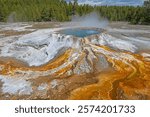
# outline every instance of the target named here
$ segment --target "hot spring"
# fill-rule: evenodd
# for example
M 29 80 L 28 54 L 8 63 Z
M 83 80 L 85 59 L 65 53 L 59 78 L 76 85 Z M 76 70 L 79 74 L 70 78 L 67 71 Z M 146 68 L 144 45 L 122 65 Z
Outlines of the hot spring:
M 97 29 L 85 29 L 79 28 L 75 28 L 73 29 L 65 29 L 60 31 L 60 33 L 67 35 L 71 35 L 77 37 L 81 37 L 82 38 L 92 35 L 98 34 L 101 32 Z

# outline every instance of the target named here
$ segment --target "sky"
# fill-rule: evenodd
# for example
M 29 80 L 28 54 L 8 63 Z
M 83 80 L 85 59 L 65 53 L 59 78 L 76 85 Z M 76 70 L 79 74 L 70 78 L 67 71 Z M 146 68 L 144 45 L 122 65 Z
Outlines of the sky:
M 124 6 L 129 5 L 130 6 L 134 6 L 143 5 L 144 0 L 78 0 L 79 5 L 80 4 L 84 4 L 97 5 L 113 5 Z M 68 1 L 72 1 L 70 0 L 65 0 Z

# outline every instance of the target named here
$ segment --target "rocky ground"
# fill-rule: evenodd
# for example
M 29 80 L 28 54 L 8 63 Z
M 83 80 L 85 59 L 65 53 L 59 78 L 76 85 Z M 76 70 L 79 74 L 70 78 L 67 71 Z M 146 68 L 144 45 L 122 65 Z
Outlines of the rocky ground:
M 138 25 L 131 25 L 124 22 L 113 22 L 108 24 L 100 34 L 98 34 L 82 38 L 60 34 L 59 31 L 69 27 L 70 29 L 70 24 L 66 23 L 50 22 L 44 23 L 19 23 L 7 24 L 1 23 L 0 26 L 0 99 L 135 99 L 150 99 L 150 39 L 150 26 Z

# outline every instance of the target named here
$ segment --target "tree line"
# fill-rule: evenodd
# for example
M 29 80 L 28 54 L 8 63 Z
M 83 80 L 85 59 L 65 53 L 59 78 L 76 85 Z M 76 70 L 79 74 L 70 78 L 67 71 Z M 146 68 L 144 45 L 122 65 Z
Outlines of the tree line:
M 101 16 L 108 18 L 111 21 L 127 21 L 131 23 L 132 24 L 150 24 L 150 7 L 140 6 L 135 7 L 133 6 L 99 6 L 101 7 L 97 7 L 97 11 L 101 14 Z
M 135 7 L 131 6 L 97 6 L 83 5 L 79 5 L 77 1 L 78 0 L 74 0 L 74 2 L 70 2 L 68 3 L 64 0 L 0 0 L 0 21 L 3 22 L 12 21 L 16 22 L 21 21 L 21 22 L 26 21 L 33 21 L 37 22 L 46 21 L 70 21 L 72 16 L 73 15 L 77 15 L 82 16 L 94 11 L 98 12 L 101 16 L 108 18 L 111 21 L 127 21 L 133 24 L 150 24 L 150 0 L 145 2 L 143 6 L 139 6 Z
M 14 21 L 39 21 L 37 22 L 44 21 L 67 21 L 71 20 L 72 12 L 73 12 L 72 9 L 74 5 L 74 4 L 70 2 L 69 4 L 67 3 L 63 0 L 0 0 L 0 21 L 2 22 L 6 22 L 10 19 Z M 76 7 L 77 9 L 76 11 L 81 15 L 86 14 L 92 11 L 92 6 L 86 5 L 78 5 L 77 3 Z

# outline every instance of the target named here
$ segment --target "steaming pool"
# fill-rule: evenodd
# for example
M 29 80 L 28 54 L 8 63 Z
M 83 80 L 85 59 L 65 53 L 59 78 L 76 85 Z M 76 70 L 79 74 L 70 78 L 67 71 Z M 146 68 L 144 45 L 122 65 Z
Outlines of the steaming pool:
M 63 34 L 68 35 L 73 35 L 74 36 L 83 38 L 91 35 L 99 34 L 101 32 L 99 30 L 93 29 L 86 29 L 77 28 L 73 29 L 66 29 L 59 31 Z

